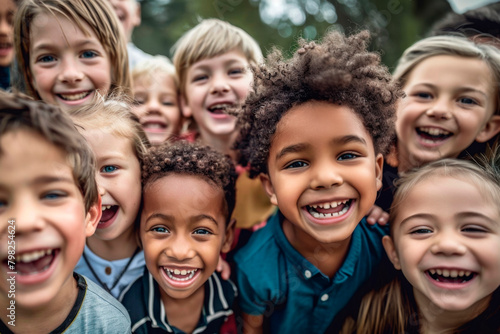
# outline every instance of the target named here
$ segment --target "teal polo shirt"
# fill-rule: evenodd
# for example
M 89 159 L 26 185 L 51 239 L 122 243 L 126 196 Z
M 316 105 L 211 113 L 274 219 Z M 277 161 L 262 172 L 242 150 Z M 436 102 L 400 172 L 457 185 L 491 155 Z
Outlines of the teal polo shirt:
M 239 303 L 242 311 L 251 315 L 265 315 L 271 333 L 323 333 L 333 320 L 364 282 L 368 280 L 385 254 L 382 244 L 382 237 L 387 234 L 389 228 L 368 224 L 364 218 L 354 230 L 346 259 L 332 279 L 325 275 L 291 245 L 285 236 L 281 224 L 283 216 L 278 212 L 269 219 L 266 226 L 254 233 L 247 244 L 235 256 L 237 281 L 239 292 Z

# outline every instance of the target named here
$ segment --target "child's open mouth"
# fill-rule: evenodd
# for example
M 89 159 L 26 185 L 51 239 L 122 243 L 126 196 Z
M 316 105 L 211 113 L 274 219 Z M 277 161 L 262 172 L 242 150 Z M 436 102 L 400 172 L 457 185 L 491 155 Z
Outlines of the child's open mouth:
M 102 205 L 101 210 L 102 208 L 102 215 L 100 221 L 100 223 L 105 223 L 112 219 L 115 216 L 117 211 L 118 211 L 119 206 L 115 205 Z
M 454 283 L 458 284 L 465 283 L 473 279 L 477 274 L 473 272 L 464 270 L 460 270 L 438 269 L 430 269 L 425 272 L 430 278 L 438 282 L 447 283 Z
M 209 107 L 208 110 L 210 112 L 216 114 L 226 114 L 226 109 L 232 106 L 230 105 L 232 104 L 224 103 L 222 104 L 217 104 Z
M 93 92 L 91 91 L 85 91 L 87 92 L 83 92 L 74 94 L 57 94 L 57 96 L 66 101 L 75 101 L 80 100 L 88 96 Z
M 352 203 L 352 199 L 336 202 L 331 202 L 312 205 L 307 207 L 307 211 L 315 218 L 322 218 L 337 217 L 342 215 L 346 213 L 349 209 Z
M 164 270 L 169 278 L 170 278 L 176 281 L 180 281 L 180 282 L 189 280 L 193 278 L 198 269 L 185 270 L 185 269 L 180 270 L 178 269 L 174 269 L 164 268 Z
M 53 261 L 59 249 L 45 249 L 16 255 L 16 261 L 15 270 L 18 275 L 34 275 L 43 272 L 49 268 Z
M 438 143 L 445 140 L 453 135 L 453 133 L 445 130 L 431 127 L 421 127 L 416 129 L 416 132 L 425 143 L 433 144 Z

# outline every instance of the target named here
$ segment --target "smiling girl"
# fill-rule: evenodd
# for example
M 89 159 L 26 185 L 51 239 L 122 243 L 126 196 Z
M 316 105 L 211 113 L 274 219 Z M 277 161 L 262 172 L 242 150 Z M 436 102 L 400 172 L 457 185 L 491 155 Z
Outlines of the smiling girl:
M 23 74 L 28 94 L 35 98 L 59 106 L 65 111 L 90 102 L 97 92 L 105 96 L 118 88 L 125 91 L 130 90 L 130 83 L 125 39 L 120 29 L 118 20 L 107 0 L 73 0 L 65 1 L 47 0 L 27 0 L 21 4 L 15 19 L 14 29 L 16 56 L 20 68 L 25 69 Z

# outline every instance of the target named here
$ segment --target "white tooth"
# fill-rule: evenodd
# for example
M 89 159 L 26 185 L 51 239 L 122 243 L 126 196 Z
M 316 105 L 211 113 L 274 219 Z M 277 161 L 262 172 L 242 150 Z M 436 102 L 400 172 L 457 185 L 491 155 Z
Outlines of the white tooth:
M 330 217 L 333 215 L 330 213 L 325 213 L 325 217 Z
M 435 274 L 436 272 L 436 270 L 432 269 L 431 269 L 428 271 L 432 274 Z
M 459 277 L 464 276 L 464 272 L 462 269 L 460 272 L 459 270 L 458 276 L 461 276 Z
M 318 218 L 320 217 L 320 214 L 318 212 L 314 212 L 312 213 L 313 217 Z
M 338 203 L 336 202 L 331 202 L 330 204 L 331 208 L 336 208 L 338 205 Z
M 436 271 L 438 275 L 442 275 L 442 270 L 440 269 L 436 269 Z
M 465 271 L 465 274 L 466 276 L 470 276 L 471 275 L 471 271 Z
M 179 275 L 180 274 L 180 270 L 176 269 L 174 270 L 174 274 Z
M 322 209 L 324 208 L 323 205 L 324 204 L 318 204 L 317 206 Z
M 319 216 L 319 218 L 323 218 L 326 216 L 322 213 L 320 213 Z
M 315 210 L 317 207 L 317 205 L 312 205 L 312 206 Z
M 445 277 L 449 277 L 450 275 L 450 271 L 446 269 L 443 269 L 443 274 L 441 274 Z
M 52 253 L 52 249 L 49 249 L 47 252 L 48 255 L 51 255 Z
M 326 209 L 330 209 L 330 205 L 331 204 L 327 203 L 325 204 L 324 204 L 323 208 Z
M 181 270 L 180 274 L 182 275 L 186 275 L 187 271 L 186 273 L 186 270 Z
M 332 213 L 332 216 L 336 217 L 339 216 L 339 212 L 336 212 Z
M 450 275 L 452 278 L 456 278 L 458 275 L 458 271 L 456 270 L 452 270 L 450 271 Z

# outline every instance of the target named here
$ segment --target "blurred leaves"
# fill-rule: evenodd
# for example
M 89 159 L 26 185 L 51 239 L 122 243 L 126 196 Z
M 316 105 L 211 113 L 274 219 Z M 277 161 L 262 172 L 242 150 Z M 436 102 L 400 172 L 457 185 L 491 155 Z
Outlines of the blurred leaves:
M 171 56 L 170 50 L 178 38 L 189 29 L 196 25 L 201 19 L 214 17 L 227 21 L 245 30 L 259 42 L 264 54 L 268 53 L 274 45 L 289 53 L 293 52 L 298 38 L 319 39 L 327 31 L 333 29 L 342 31 L 348 34 L 364 29 L 369 29 L 373 37 L 371 49 L 381 52 L 384 63 L 392 69 L 403 51 L 414 42 L 425 36 L 432 24 L 451 10 L 447 0 L 282 0 L 143 0 L 141 4 L 142 10 L 142 25 L 134 30 L 133 39 L 135 44 L 148 53 Z

